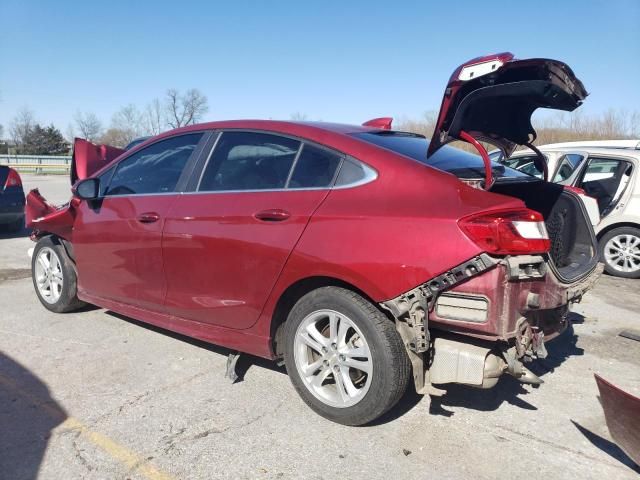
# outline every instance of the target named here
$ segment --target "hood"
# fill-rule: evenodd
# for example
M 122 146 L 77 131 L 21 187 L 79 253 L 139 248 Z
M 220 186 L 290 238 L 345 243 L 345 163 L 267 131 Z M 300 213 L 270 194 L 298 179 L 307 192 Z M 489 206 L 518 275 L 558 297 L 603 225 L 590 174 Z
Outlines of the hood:
M 460 132 L 465 132 L 480 141 L 484 141 L 497 146 L 509 156 L 517 146 L 533 142 L 537 135 L 531 124 L 531 115 L 538 108 L 572 111 L 579 106 L 588 94 L 582 83 L 565 63 L 556 60 L 544 59 L 515 60 L 513 54 L 507 52 L 474 59 L 467 62 L 456 69 L 449 80 L 445 91 L 433 136 L 428 149 L 428 158 L 445 144 L 461 138 Z
M 85 139 L 75 138 L 72 157 L 70 173 L 72 186 L 78 181 L 89 177 L 103 167 L 122 154 L 126 150 L 106 145 L 95 145 Z

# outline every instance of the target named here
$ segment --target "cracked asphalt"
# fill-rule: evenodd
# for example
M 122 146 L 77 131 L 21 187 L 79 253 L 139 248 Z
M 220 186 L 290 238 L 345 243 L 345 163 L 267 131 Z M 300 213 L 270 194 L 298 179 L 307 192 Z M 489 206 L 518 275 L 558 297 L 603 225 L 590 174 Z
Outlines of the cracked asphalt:
M 442 398 L 423 398 L 409 392 L 391 413 L 372 426 L 356 428 L 333 424 L 314 414 L 296 395 L 284 370 L 267 361 L 249 357 L 240 358 L 243 381 L 232 385 L 224 376 L 227 350 L 163 331 L 98 308 L 60 316 L 46 311 L 37 301 L 31 283 L 27 250 L 32 244 L 24 233 L 11 236 L 0 233 L 0 480 L 41 479 L 291 479 L 460 478 L 491 479 L 533 476 L 540 478 L 635 479 L 639 475 L 623 452 L 612 442 L 605 425 L 593 376 L 594 372 L 640 396 L 640 343 L 617 335 L 623 329 L 640 330 L 640 281 L 621 280 L 605 276 L 573 311 L 574 328 L 548 344 L 550 356 L 533 367 L 545 382 L 539 389 L 522 385 L 510 378 L 503 378 L 495 389 L 484 391 L 454 385 Z M 67 177 L 24 175 L 25 190 L 38 186 L 43 196 L 54 202 L 65 202 L 69 195 Z

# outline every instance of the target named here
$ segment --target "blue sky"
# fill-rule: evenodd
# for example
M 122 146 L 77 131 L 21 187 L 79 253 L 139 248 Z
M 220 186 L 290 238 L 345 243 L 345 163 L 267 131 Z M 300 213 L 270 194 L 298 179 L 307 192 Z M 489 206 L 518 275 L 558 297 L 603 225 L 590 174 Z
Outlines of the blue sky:
M 298 111 L 313 119 L 359 123 L 372 117 L 387 116 L 416 118 L 426 111 L 438 108 L 446 81 L 456 66 L 468 59 L 488 53 L 511 51 L 518 57 L 552 57 L 568 62 L 591 94 L 581 109 L 593 114 L 612 107 L 640 111 L 640 0 L 578 0 L 416 2 L 362 1 L 242 1 L 208 2 L 170 1 L 54 1 L 0 0 L 0 124 L 7 126 L 18 109 L 28 105 L 41 123 L 53 123 L 64 131 L 78 110 L 95 112 L 107 125 L 112 114 L 127 103 L 143 106 L 153 98 L 162 96 L 167 88 L 198 88 L 208 96 L 210 109 L 206 120 L 241 118 L 286 118 Z

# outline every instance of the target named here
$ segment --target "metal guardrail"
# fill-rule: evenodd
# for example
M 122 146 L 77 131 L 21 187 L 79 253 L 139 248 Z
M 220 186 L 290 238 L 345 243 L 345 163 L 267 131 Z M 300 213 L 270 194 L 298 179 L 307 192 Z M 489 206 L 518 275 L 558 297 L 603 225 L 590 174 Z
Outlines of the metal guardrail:
M 0 165 L 7 165 L 21 172 L 28 173 L 68 174 L 70 170 L 71 160 L 71 156 L 55 156 L 33 155 L 0 155 Z

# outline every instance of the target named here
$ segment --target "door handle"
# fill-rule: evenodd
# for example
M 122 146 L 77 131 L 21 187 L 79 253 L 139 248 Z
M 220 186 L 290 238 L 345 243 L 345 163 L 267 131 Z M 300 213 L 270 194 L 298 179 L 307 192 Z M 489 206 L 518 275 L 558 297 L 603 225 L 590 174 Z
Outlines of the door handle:
M 266 209 L 268 210 L 263 210 L 254 214 L 254 217 L 259 220 L 267 222 L 276 222 L 283 221 L 289 218 L 291 215 L 288 211 L 281 209 Z
M 147 212 L 140 214 L 137 218 L 137 220 L 141 223 L 153 223 L 159 220 L 159 218 L 160 218 L 158 214 L 154 212 Z

